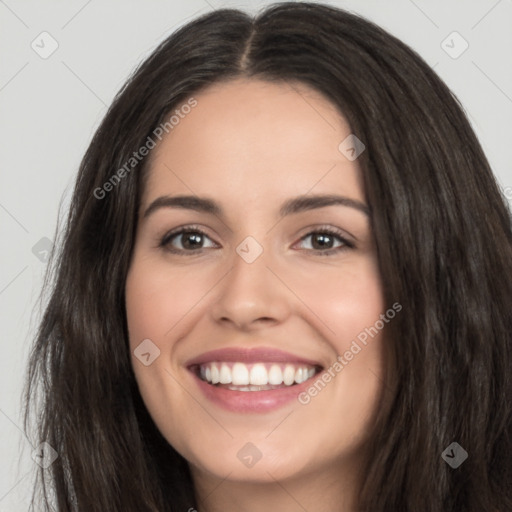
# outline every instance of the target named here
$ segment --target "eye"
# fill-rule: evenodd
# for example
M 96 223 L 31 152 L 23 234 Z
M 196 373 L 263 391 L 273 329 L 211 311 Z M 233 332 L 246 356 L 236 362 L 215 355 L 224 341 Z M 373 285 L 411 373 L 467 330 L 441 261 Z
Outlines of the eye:
M 202 244 L 205 238 L 209 238 L 207 234 L 199 228 L 195 226 L 187 226 L 166 234 L 162 239 L 159 244 L 160 247 L 164 248 L 172 253 L 180 253 L 188 252 L 201 253 L 203 248 Z M 182 248 L 175 247 L 174 242 L 181 244 Z M 212 247 L 216 247 L 214 243 Z
M 301 238 L 301 242 L 311 238 L 309 246 L 317 253 L 320 255 L 328 255 L 346 250 L 355 248 L 354 244 L 346 239 L 342 231 L 334 228 L 326 227 L 321 227 L 313 231 L 311 231 Z M 336 239 L 342 243 L 336 247 L 333 246 Z
M 159 247 L 163 248 L 168 251 L 175 254 L 193 253 L 198 254 L 202 253 L 204 248 L 209 248 L 202 245 L 206 239 L 211 240 L 203 230 L 196 226 L 186 226 L 165 234 L 159 243 Z M 321 227 L 311 231 L 301 238 L 300 241 L 304 241 L 311 238 L 310 246 L 309 250 L 320 255 L 328 255 L 346 250 L 355 248 L 354 244 L 346 239 L 342 231 L 329 227 Z M 212 248 L 219 247 L 214 242 L 208 247 Z M 333 246 L 336 239 L 340 242 L 338 246 Z M 182 247 L 175 247 L 178 243 Z

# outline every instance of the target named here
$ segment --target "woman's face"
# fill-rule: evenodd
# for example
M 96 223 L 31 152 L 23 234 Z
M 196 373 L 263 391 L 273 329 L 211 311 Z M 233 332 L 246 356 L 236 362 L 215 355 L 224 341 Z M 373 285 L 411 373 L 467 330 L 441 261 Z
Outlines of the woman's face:
M 274 84 L 255 80 L 238 80 L 212 86 L 194 97 L 198 104 L 181 110 L 180 119 L 152 152 L 147 186 L 143 194 L 134 253 L 126 284 L 126 305 L 133 368 L 143 400 L 157 427 L 172 446 L 190 462 L 193 473 L 261 482 L 350 467 L 358 459 L 383 394 L 384 373 L 383 319 L 385 308 L 360 168 L 351 151 L 338 147 L 351 133 L 347 123 L 324 97 L 303 85 Z M 317 198 L 338 195 L 351 201 L 328 204 Z M 189 200 L 172 204 L 177 196 L 192 196 Z M 167 235 L 185 227 L 185 234 Z

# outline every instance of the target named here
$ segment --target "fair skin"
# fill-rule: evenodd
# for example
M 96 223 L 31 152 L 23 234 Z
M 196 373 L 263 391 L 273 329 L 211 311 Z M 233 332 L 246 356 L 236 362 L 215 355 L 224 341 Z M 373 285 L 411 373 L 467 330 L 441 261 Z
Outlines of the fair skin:
M 330 368 L 365 328 L 373 326 L 385 309 L 377 258 L 368 214 L 348 205 L 333 205 L 292 213 L 280 219 L 278 211 L 283 202 L 296 196 L 335 194 L 366 204 L 361 169 L 338 150 L 339 145 L 352 131 L 345 120 L 325 97 L 305 86 L 239 79 L 210 87 L 195 96 L 198 105 L 175 126 L 152 153 L 147 184 L 143 192 L 134 252 L 126 283 L 126 306 L 133 368 L 144 403 L 163 436 L 189 462 L 201 512 L 344 511 L 353 510 L 366 441 L 383 398 L 385 377 L 383 330 L 378 333 L 307 405 L 294 399 L 272 410 L 245 412 L 225 409 L 202 393 L 186 362 L 212 349 L 236 347 L 274 347 Z M 211 198 L 222 207 L 223 215 L 172 207 L 155 208 L 146 218 L 143 214 L 156 197 L 188 195 Z M 354 247 L 321 256 L 321 227 L 337 228 Z M 145 366 L 134 355 L 135 348 L 147 338 L 161 351 L 152 364 Z M 251 264 L 239 255 L 236 247 L 250 235 L 264 250 Z M 158 244 L 173 229 L 194 224 L 207 234 L 177 235 L 166 245 L 182 252 L 175 255 Z M 242 462 L 237 452 L 250 441 L 262 456 L 251 468 Z M 326 249 L 345 246 L 336 236 L 330 236 Z

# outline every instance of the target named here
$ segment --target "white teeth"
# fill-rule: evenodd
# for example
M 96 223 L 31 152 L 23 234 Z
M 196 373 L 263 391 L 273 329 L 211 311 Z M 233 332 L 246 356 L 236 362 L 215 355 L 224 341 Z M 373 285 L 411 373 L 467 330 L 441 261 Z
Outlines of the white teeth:
M 250 383 L 249 378 L 249 371 L 246 365 L 242 363 L 235 363 L 233 366 L 231 371 L 232 375 L 232 383 L 235 385 L 247 385 Z
M 268 374 L 266 369 L 264 365 L 260 363 L 253 365 L 250 371 L 250 385 L 266 385 L 268 382 Z
M 211 380 L 212 384 L 215 384 L 220 382 L 220 374 L 219 369 L 216 364 L 212 364 L 211 367 Z
M 303 382 L 303 373 L 304 373 L 302 368 L 297 368 L 296 372 L 295 373 L 295 382 L 299 383 L 299 384 Z
M 283 380 L 283 377 L 281 369 L 278 365 L 274 364 L 273 364 L 270 369 L 268 373 L 268 383 L 272 385 L 278 385 L 282 384 Z
M 202 380 L 206 381 L 212 384 L 220 384 L 227 385 L 232 384 L 229 389 L 244 391 L 256 391 L 268 389 L 273 389 L 272 386 L 278 386 L 282 385 L 289 386 L 302 383 L 316 374 L 316 369 L 310 365 L 298 364 L 261 363 L 247 364 L 239 362 L 234 363 L 222 362 L 212 362 L 200 365 L 199 374 Z
M 259 386 L 259 385 L 237 386 L 231 385 L 227 388 L 234 391 L 246 391 L 244 392 L 259 391 L 276 389 L 276 386 L 269 385 L 265 385 Z
M 227 365 L 226 364 L 222 364 L 220 371 L 220 383 L 223 384 L 229 384 L 232 382 L 232 378 L 231 371 Z
M 285 385 L 292 385 L 295 379 L 295 368 L 291 365 L 286 365 L 283 375 L 283 381 Z

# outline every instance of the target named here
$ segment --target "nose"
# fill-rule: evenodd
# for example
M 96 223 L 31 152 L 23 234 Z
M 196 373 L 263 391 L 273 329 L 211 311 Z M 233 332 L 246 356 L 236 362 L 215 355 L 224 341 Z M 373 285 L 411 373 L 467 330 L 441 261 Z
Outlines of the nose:
M 232 267 L 216 289 L 217 293 L 211 309 L 211 313 L 215 322 L 224 324 L 243 331 L 249 331 L 263 327 L 283 323 L 290 314 L 290 302 L 291 294 L 284 284 L 275 268 L 268 267 L 264 253 L 250 264 L 237 254 L 234 255 Z

